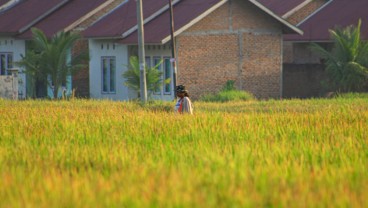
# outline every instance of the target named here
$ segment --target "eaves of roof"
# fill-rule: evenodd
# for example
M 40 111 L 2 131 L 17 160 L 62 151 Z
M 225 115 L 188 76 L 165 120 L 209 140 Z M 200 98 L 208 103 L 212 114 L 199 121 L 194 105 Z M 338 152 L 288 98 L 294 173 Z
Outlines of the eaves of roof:
M 285 19 L 285 15 L 289 15 L 297 10 L 304 5 L 305 5 L 311 1 L 313 0 L 257 0 L 257 1 L 270 10 L 279 16 L 284 17 Z

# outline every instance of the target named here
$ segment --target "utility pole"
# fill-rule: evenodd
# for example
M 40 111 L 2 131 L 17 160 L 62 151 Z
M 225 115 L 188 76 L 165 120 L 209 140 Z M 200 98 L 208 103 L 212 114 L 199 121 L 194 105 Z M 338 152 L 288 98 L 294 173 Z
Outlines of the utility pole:
M 147 88 L 146 81 L 145 62 L 145 58 L 144 39 L 143 16 L 142 1 L 143 0 L 136 0 L 137 2 L 137 16 L 138 36 L 138 45 L 139 57 L 140 77 L 140 91 L 141 101 L 144 103 L 148 102 L 147 101 Z
M 171 40 L 171 44 L 172 56 L 171 60 L 173 68 L 173 83 L 174 87 L 173 91 L 176 98 L 176 88 L 175 90 L 177 83 L 177 71 L 176 60 L 176 53 L 175 49 L 176 49 L 175 43 L 174 32 L 174 24 L 173 13 L 173 9 L 172 0 L 167 0 L 169 1 L 170 19 L 170 26 Z

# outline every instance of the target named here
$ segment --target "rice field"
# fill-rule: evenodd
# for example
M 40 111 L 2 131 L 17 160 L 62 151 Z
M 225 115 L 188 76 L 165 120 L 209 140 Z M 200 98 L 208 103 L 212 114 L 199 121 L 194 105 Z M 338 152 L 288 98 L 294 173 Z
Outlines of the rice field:
M 155 103 L 144 106 L 131 102 L 96 101 L 92 100 L 50 101 L 16 101 L 0 100 L 0 207 L 278 207 L 368 207 L 368 97 L 348 97 L 346 98 L 299 100 L 233 102 L 220 104 L 195 102 L 195 114 L 191 116 L 174 114 L 171 110 L 174 103 Z

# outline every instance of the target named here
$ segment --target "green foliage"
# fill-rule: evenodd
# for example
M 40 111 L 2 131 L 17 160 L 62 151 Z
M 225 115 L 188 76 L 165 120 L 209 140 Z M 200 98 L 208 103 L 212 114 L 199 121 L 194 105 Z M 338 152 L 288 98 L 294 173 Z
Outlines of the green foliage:
M 138 97 L 140 97 L 140 72 L 139 61 L 138 57 L 134 56 L 130 56 L 128 68 L 123 74 L 123 76 L 126 80 L 124 83 L 124 85 L 138 93 Z M 157 69 L 160 68 L 158 67 L 162 64 L 162 60 L 161 62 L 156 65 L 157 66 L 151 67 L 145 66 L 146 78 L 146 82 L 147 90 L 150 96 L 153 92 L 154 92 L 159 90 L 161 87 L 163 83 L 161 78 L 163 74 L 164 73 Z M 167 78 L 169 79 L 164 80 L 164 83 L 170 83 L 171 78 Z
M 207 94 L 201 97 L 199 101 L 210 102 L 220 102 L 239 101 L 245 101 L 254 100 L 254 96 L 251 94 L 245 91 L 236 90 L 235 86 L 234 85 L 235 82 L 232 80 L 228 80 L 224 86 L 221 91 L 215 94 Z
M 317 44 L 312 44 L 312 49 L 320 54 L 326 61 L 326 70 L 332 82 L 324 82 L 330 84 L 330 86 L 338 91 L 345 92 L 360 90 L 368 84 L 368 42 L 364 42 L 361 38 L 361 22 L 360 19 L 357 26 L 349 26 L 345 28 L 337 28 L 334 30 L 329 30 L 334 43 L 332 51 L 328 51 Z
M 86 67 L 86 63 L 88 60 L 88 55 L 86 51 L 83 51 L 78 54 L 71 55 L 70 51 L 76 41 L 80 40 L 80 35 L 78 34 L 67 32 L 60 32 L 56 34 L 49 40 L 42 31 L 34 27 L 32 30 L 33 37 L 32 42 L 32 48 L 26 52 L 26 57 L 23 56 L 21 61 L 16 64 L 25 67 L 25 72 L 32 76 L 34 83 L 36 79 L 48 84 L 48 86 L 53 87 L 54 98 L 57 99 L 59 88 L 67 81 L 66 79 L 68 75 L 72 75 L 80 69 Z
M 220 102 L 239 101 L 245 101 L 254 100 L 254 97 L 249 93 L 244 91 L 232 90 L 228 90 L 226 91 L 221 91 L 215 94 L 208 94 L 201 97 L 200 100 L 206 102 Z
M 233 85 L 235 85 L 235 81 L 233 80 L 228 80 L 225 84 L 223 88 L 222 87 L 222 91 L 232 91 L 236 90 L 235 86 Z

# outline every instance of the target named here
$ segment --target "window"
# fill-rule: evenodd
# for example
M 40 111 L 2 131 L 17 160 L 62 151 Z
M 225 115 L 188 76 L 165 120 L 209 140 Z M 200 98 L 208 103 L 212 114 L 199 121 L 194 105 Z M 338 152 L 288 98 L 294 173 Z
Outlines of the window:
M 102 57 L 102 92 L 105 93 L 115 93 L 116 91 L 116 62 L 115 57 Z
M 145 63 L 148 68 L 152 67 L 151 64 L 151 57 L 147 56 L 146 58 L 145 56 Z
M 154 67 L 158 65 L 158 66 L 157 68 L 161 73 L 162 69 L 162 62 L 161 65 L 160 63 L 162 59 L 161 58 L 161 57 L 156 56 L 154 57 L 153 58 L 153 67 Z M 159 89 L 155 92 L 153 93 L 159 95 L 161 94 L 161 89 Z M 162 76 L 161 79 L 163 78 Z M 159 66 L 158 64 L 160 64 Z
M 172 77 L 171 72 L 172 71 L 171 68 L 171 64 L 170 59 L 169 57 L 165 57 L 164 60 L 164 77 L 163 81 L 167 79 Z M 171 83 L 165 84 L 164 82 L 164 94 L 171 94 Z
M 0 53 L 0 75 L 9 75 L 11 74 L 8 70 L 12 68 L 13 62 L 13 54 L 11 53 Z

